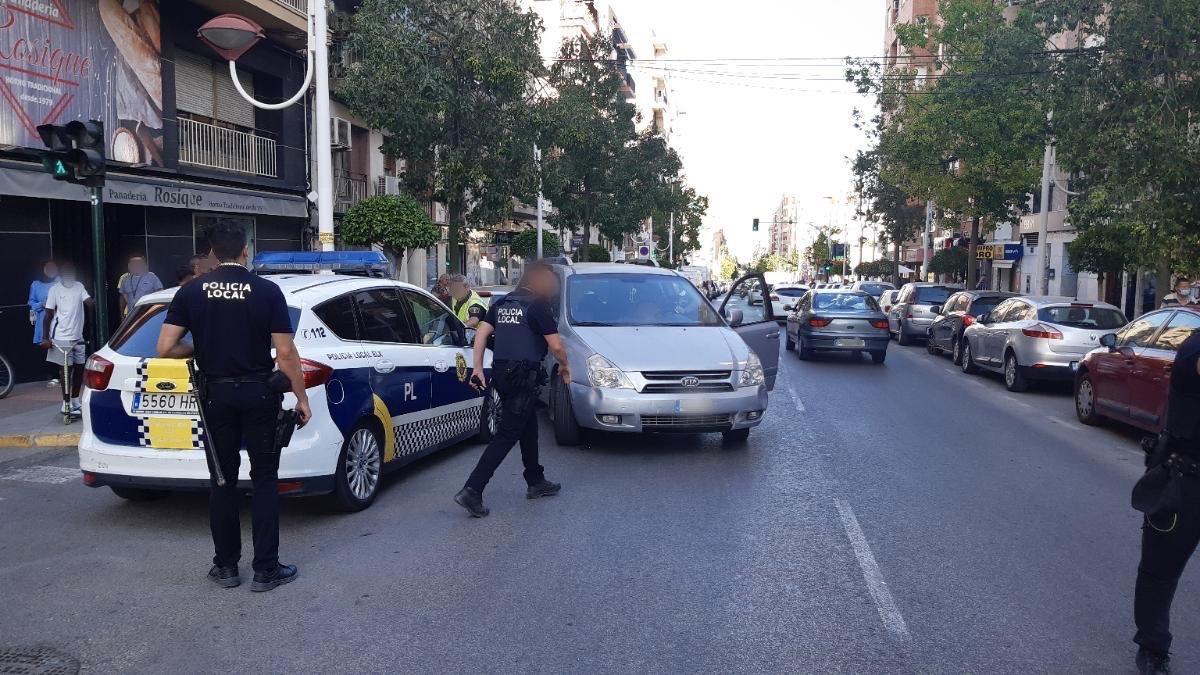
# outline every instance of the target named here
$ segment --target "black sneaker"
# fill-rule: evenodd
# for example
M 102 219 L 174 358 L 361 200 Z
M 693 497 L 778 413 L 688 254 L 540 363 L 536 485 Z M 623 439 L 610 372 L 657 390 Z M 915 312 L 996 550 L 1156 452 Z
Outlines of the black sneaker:
M 251 586 L 251 590 L 255 592 L 260 592 L 269 591 L 280 585 L 289 583 L 297 577 L 298 573 L 297 566 L 291 565 L 277 564 L 276 570 L 268 571 L 256 571 Z
M 238 567 L 234 566 L 223 567 L 214 565 L 208 573 L 209 580 L 224 588 L 231 588 L 239 586 L 241 582 Z
M 1152 652 L 1143 647 L 1138 650 L 1136 657 L 1136 664 L 1141 675 L 1169 675 L 1170 671 L 1170 659 L 1169 654 L 1160 654 Z
M 487 516 L 491 511 L 483 505 L 481 494 L 473 488 L 465 487 L 454 496 L 454 501 L 468 511 L 472 517 L 481 518 Z
M 561 489 L 561 485 L 543 479 L 537 483 L 527 487 L 527 499 L 533 499 L 557 495 Z

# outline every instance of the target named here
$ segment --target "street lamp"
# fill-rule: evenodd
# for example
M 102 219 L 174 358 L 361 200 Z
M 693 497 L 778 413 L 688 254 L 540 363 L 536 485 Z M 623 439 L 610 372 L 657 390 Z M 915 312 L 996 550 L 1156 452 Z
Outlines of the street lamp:
M 229 63 L 230 76 L 235 88 L 244 99 L 256 107 L 266 110 L 281 110 L 295 104 L 307 93 L 309 86 L 315 79 L 314 106 L 314 117 L 316 125 L 316 186 L 319 238 L 321 250 L 333 250 L 334 238 L 333 215 L 332 147 L 330 135 L 329 83 L 328 78 L 328 54 L 324 37 L 327 32 L 325 6 L 324 2 L 309 2 L 310 10 L 308 19 L 307 64 L 305 78 L 298 91 L 289 98 L 278 103 L 265 103 L 257 100 L 248 93 L 240 82 L 235 62 L 265 37 L 263 29 L 254 21 L 236 14 L 223 14 L 207 21 L 198 29 L 198 38 Z

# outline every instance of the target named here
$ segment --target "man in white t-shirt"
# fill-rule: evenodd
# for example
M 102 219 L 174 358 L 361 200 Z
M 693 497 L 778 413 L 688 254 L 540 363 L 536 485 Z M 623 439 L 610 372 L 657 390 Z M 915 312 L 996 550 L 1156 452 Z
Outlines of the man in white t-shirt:
M 77 280 L 74 265 L 68 262 L 61 265 L 59 280 L 49 289 L 45 305 L 45 309 L 42 348 L 48 350 L 47 361 L 62 366 L 66 364 L 70 372 L 69 383 L 65 377 L 62 382 L 63 392 L 62 413 L 81 414 L 80 392 L 82 384 L 83 366 L 86 356 L 85 346 L 83 340 L 86 312 L 94 302 L 84 286 Z

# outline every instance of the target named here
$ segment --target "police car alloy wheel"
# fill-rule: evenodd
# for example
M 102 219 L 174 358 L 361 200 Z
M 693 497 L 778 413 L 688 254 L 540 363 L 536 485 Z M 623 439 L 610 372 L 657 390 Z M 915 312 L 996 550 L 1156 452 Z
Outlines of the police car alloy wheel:
M 364 423 L 357 426 L 346 439 L 339 461 L 336 477 L 335 497 L 343 509 L 354 511 L 364 509 L 372 503 L 378 492 L 382 471 L 382 446 L 376 433 L 369 424 Z

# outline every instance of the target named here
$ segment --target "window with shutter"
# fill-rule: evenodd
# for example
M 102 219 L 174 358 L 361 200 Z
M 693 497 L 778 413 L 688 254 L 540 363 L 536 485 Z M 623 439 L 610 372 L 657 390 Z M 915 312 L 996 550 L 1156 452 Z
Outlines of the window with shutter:
M 176 105 L 178 110 L 210 118 L 214 117 L 214 92 L 213 70 L 211 60 L 183 51 L 177 51 L 175 63 L 176 79 Z
M 227 64 L 221 64 L 215 71 L 215 91 L 216 119 L 234 124 L 249 129 L 255 128 L 255 107 L 237 92 L 230 76 Z M 254 96 L 253 76 L 244 70 L 238 69 L 238 75 L 239 81 L 250 96 Z

